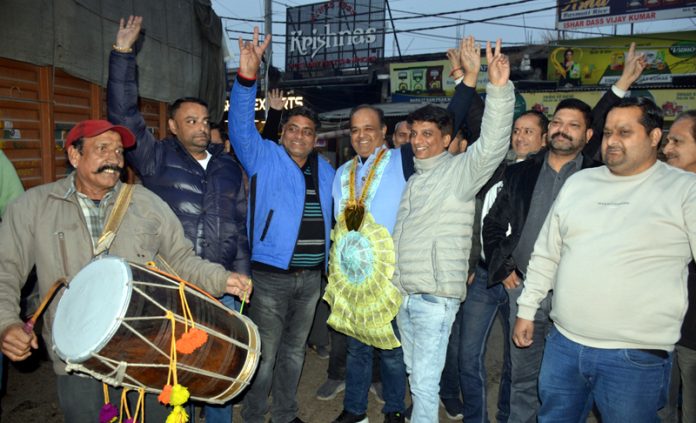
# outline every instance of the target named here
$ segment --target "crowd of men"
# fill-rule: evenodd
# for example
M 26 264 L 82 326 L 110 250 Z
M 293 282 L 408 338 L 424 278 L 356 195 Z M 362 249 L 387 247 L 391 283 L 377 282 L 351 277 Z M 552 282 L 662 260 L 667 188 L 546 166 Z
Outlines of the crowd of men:
M 250 301 L 248 314 L 259 330 L 262 356 L 256 373 L 242 399 L 242 418 L 246 422 L 300 422 L 297 392 L 309 335 L 327 269 L 340 269 L 355 287 L 368 282 L 355 276 L 358 263 L 389 269 L 387 282 L 370 287 L 371 299 L 397 298 L 390 307 L 384 306 L 386 331 L 397 343 L 386 348 L 355 331 L 333 334 L 328 378 L 316 396 L 328 400 L 344 389 L 343 409 L 333 423 L 367 423 L 368 393 L 373 383 L 373 364 L 377 362 L 385 422 L 437 422 L 440 402 L 451 419 L 487 423 L 485 348 L 495 318 L 501 318 L 505 340 L 496 420 L 500 422 L 583 422 L 594 407 L 606 422 L 677 421 L 696 422 L 696 111 L 680 114 L 665 136 L 662 112 L 650 99 L 626 97 L 647 64 L 632 44 L 625 56 L 623 74 L 593 108 L 578 99 L 561 100 L 550 120 L 542 113 L 527 110 L 513 121 L 514 93 L 509 63 L 499 44 L 485 46 L 489 79 L 484 103 L 475 91 L 481 62 L 480 47 L 471 36 L 448 53 L 457 87 L 448 109 L 424 105 L 395 126 L 390 149 L 383 112 L 372 105 L 358 105 L 350 113 L 350 138 L 357 157 L 335 170 L 315 149 L 320 122 L 316 111 L 301 105 L 283 113 L 279 141 L 274 141 L 277 125 L 260 135 L 254 123 L 257 75 L 271 35 L 240 42 L 239 69 L 230 94 L 229 137 L 212 143 L 207 103 L 195 97 L 180 98 L 169 105 L 168 138 L 155 140 L 138 109 L 136 45 L 143 24 L 140 16 L 121 20 L 109 61 L 108 120 L 81 121 L 69 133 L 64 147 L 74 171 L 65 178 L 30 190 L 1 210 L 0 237 L 8 247 L 0 250 L 0 341 L 3 354 L 13 361 L 25 360 L 37 346 L 37 336 L 19 320 L 19 293 L 30 271 L 35 265 L 42 296 L 56 279 L 70 278 L 103 249 L 137 263 L 164 259 L 183 278 L 201 286 L 236 311 L 244 298 Z M 65 366 L 49 347 L 58 379 L 59 402 L 67 422 L 93 422 L 103 402 L 101 385 L 94 379 L 66 373 Z M 102 233 L 125 186 L 119 179 L 126 163 L 133 167 L 143 184 L 136 185 L 116 236 L 104 247 Z M 335 224 L 346 224 L 355 237 L 380 243 L 394 262 L 377 263 L 376 252 L 360 255 L 346 248 Z M 204 407 L 206 422 L 232 422 L 232 404 Z M 168 409 L 146 394 L 148 420 L 163 421 Z M 55 303 L 48 310 L 42 336 L 50 343 Z M 407 388 L 413 405 L 405 404 Z

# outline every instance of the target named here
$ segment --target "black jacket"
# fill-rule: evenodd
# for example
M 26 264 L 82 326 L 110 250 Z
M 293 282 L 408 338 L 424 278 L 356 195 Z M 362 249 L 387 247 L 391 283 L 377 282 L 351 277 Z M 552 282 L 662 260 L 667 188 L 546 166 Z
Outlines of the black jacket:
M 546 150 L 542 150 L 523 162 L 508 166 L 503 177 L 503 185 L 491 209 L 485 218 L 482 232 L 484 253 L 487 259 L 489 275 L 488 285 L 491 286 L 501 282 L 514 271 L 517 267 L 512 257 L 512 253 L 516 247 L 526 220 L 536 183 L 544 161 Z M 582 169 L 599 166 L 602 164 L 594 159 L 599 157 L 604 124 L 609 110 L 621 100 L 610 88 L 598 102 L 592 112 L 592 124 L 593 134 L 583 151 Z M 510 235 L 506 235 L 509 227 L 511 231 Z
M 536 183 L 544 162 L 546 150 L 544 149 L 522 162 L 511 165 L 506 168 L 503 178 L 503 184 L 492 207 L 484 219 L 483 233 L 484 250 L 487 261 L 489 273 L 488 286 L 501 282 L 517 268 L 513 258 L 512 254 L 518 243 L 527 217 Z M 583 155 L 582 169 L 598 166 L 602 164 Z M 509 227 L 512 232 L 506 236 Z
M 250 257 L 246 227 L 246 196 L 241 168 L 230 155 L 224 153 L 222 145 L 209 144 L 208 152 L 212 155 L 205 171 L 175 136 L 158 141 L 151 133 L 137 107 L 137 96 L 136 63 L 134 55 L 111 52 L 109 77 L 107 89 L 108 117 L 112 123 L 126 126 L 136 135 L 137 144 L 126 152 L 126 161 L 136 169 L 145 187 L 154 192 L 170 206 L 182 224 L 186 237 L 193 243 L 196 254 L 213 262 L 221 264 L 228 270 L 250 275 Z

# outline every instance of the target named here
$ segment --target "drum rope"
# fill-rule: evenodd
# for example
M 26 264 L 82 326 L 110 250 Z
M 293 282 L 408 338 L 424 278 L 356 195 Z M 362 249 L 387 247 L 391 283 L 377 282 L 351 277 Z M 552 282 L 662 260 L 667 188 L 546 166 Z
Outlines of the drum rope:
M 158 400 L 165 405 L 172 405 L 173 409 L 166 421 L 181 422 L 187 422 L 189 418 L 188 414 L 182 405 L 188 401 L 189 397 L 189 392 L 187 388 L 178 383 L 177 370 L 177 344 L 175 332 L 176 322 L 174 315 L 171 311 L 167 311 L 167 317 L 170 321 L 171 325 L 171 336 L 170 359 L 167 383 L 158 397 Z

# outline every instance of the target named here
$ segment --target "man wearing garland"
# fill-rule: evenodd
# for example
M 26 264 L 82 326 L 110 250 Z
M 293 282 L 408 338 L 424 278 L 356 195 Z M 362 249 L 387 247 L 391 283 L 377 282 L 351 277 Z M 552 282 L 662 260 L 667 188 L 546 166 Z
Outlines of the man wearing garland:
M 413 151 L 410 144 L 401 149 L 388 149 L 385 139 L 387 129 L 380 109 L 367 105 L 359 105 L 351 111 L 351 143 L 357 154 L 355 158 L 338 169 L 333 185 L 334 213 L 337 223 L 334 229 L 328 286 L 325 297 L 333 309 L 328 323 L 339 331 L 349 335 L 346 374 L 344 408 L 334 423 L 354 423 L 367 421 L 367 399 L 370 386 L 373 349 L 379 349 L 383 390 L 385 422 L 404 422 L 404 403 L 406 376 L 402 351 L 394 324 L 402 297 L 391 283 L 394 267 L 395 253 L 391 235 L 396 222 L 398 207 L 407 179 L 413 172 Z M 449 107 L 456 114 L 454 128 L 461 126 L 474 94 L 479 66 L 479 51 L 473 49 L 473 37 L 466 42 L 462 41 L 458 54 L 462 68 L 456 68 L 455 72 L 463 73 Z

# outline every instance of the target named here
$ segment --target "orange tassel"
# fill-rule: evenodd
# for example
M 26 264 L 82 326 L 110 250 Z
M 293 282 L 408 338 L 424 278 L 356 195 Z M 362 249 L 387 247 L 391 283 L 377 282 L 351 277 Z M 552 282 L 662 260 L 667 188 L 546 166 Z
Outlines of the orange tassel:
M 158 399 L 159 402 L 165 405 L 169 405 L 171 396 L 172 389 L 172 385 L 168 384 L 166 384 L 163 388 L 161 393 L 159 394 Z
M 197 328 L 191 328 L 189 331 L 184 333 L 176 342 L 176 349 L 178 353 L 185 354 L 190 354 L 197 349 L 207 342 L 208 336 L 206 332 L 201 330 Z

